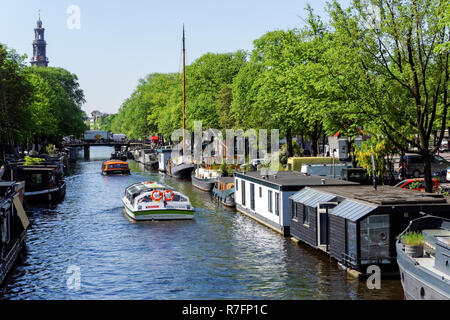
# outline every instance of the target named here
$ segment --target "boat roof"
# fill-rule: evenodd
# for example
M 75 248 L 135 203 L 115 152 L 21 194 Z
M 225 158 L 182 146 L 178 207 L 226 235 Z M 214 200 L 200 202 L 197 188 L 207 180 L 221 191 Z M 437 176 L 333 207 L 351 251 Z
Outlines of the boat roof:
M 142 182 L 134 184 L 128 187 L 127 186 L 127 190 L 131 191 L 132 194 L 146 192 L 151 190 L 161 188 L 168 189 L 172 190 L 173 188 L 164 184 L 158 183 L 159 182 L 148 181 L 144 181 L 146 182 Z
M 118 160 L 106 160 L 108 161 L 104 161 L 103 164 L 127 164 L 128 166 L 128 163 L 124 161 Z

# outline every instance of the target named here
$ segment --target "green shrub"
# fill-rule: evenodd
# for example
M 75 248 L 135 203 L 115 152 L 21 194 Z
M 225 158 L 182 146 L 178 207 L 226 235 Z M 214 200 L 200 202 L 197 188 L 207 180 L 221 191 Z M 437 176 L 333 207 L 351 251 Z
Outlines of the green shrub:
M 25 161 L 24 165 L 28 166 L 29 165 L 37 165 L 42 163 L 46 159 L 38 158 L 34 158 L 29 156 L 25 156 Z
M 400 239 L 405 245 L 412 246 L 417 246 L 422 244 L 425 243 L 426 239 L 421 232 L 408 232 L 400 237 Z

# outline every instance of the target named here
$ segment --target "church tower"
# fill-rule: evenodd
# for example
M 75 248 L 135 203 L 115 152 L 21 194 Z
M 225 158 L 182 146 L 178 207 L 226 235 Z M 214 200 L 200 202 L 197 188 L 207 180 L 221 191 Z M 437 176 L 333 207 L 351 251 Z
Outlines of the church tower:
M 47 57 L 46 56 L 46 41 L 44 40 L 44 36 L 45 28 L 42 28 L 42 22 L 39 14 L 39 18 L 37 22 L 37 28 L 34 29 L 35 33 L 35 39 L 33 42 L 33 57 L 30 64 L 38 66 L 43 66 L 47 67 L 49 62 Z

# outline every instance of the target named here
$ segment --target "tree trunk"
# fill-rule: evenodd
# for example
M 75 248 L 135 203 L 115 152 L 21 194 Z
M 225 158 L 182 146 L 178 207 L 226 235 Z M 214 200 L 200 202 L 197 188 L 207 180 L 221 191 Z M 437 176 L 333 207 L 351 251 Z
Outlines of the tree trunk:
M 317 153 L 318 145 L 318 140 L 319 140 L 314 134 L 311 138 L 311 144 L 312 142 L 311 148 L 312 156 L 315 157 L 317 156 L 318 152 Z
M 431 193 L 433 192 L 432 170 L 431 165 L 431 156 L 432 156 L 430 152 L 425 150 L 422 155 L 424 160 L 424 173 L 425 187 L 425 191 Z
M 287 149 L 288 157 L 293 157 L 292 137 L 292 133 L 290 128 L 288 128 L 286 133 L 286 137 Z

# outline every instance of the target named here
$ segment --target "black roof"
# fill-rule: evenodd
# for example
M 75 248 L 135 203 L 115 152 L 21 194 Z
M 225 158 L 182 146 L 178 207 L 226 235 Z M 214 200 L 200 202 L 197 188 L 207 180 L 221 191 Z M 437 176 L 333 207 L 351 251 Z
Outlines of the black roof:
M 324 186 L 317 190 L 321 192 L 325 192 L 348 199 L 352 199 L 366 202 L 381 206 L 384 205 L 400 205 L 423 204 L 449 204 L 446 197 L 442 195 L 435 194 L 389 186 L 378 186 L 376 191 L 372 186 L 366 185 L 362 185 L 357 188 L 351 188 L 347 186 L 342 186 L 338 187 L 334 186 Z
M 314 175 L 309 175 L 295 171 L 279 171 L 274 175 L 269 175 L 265 176 L 261 171 L 252 171 L 254 172 L 238 173 L 234 174 L 238 178 L 248 180 L 261 184 L 276 188 L 280 190 L 292 191 L 293 190 L 299 190 L 304 187 L 309 186 L 333 186 L 356 185 L 360 185 L 357 183 L 343 180 L 327 178 L 322 176 Z

